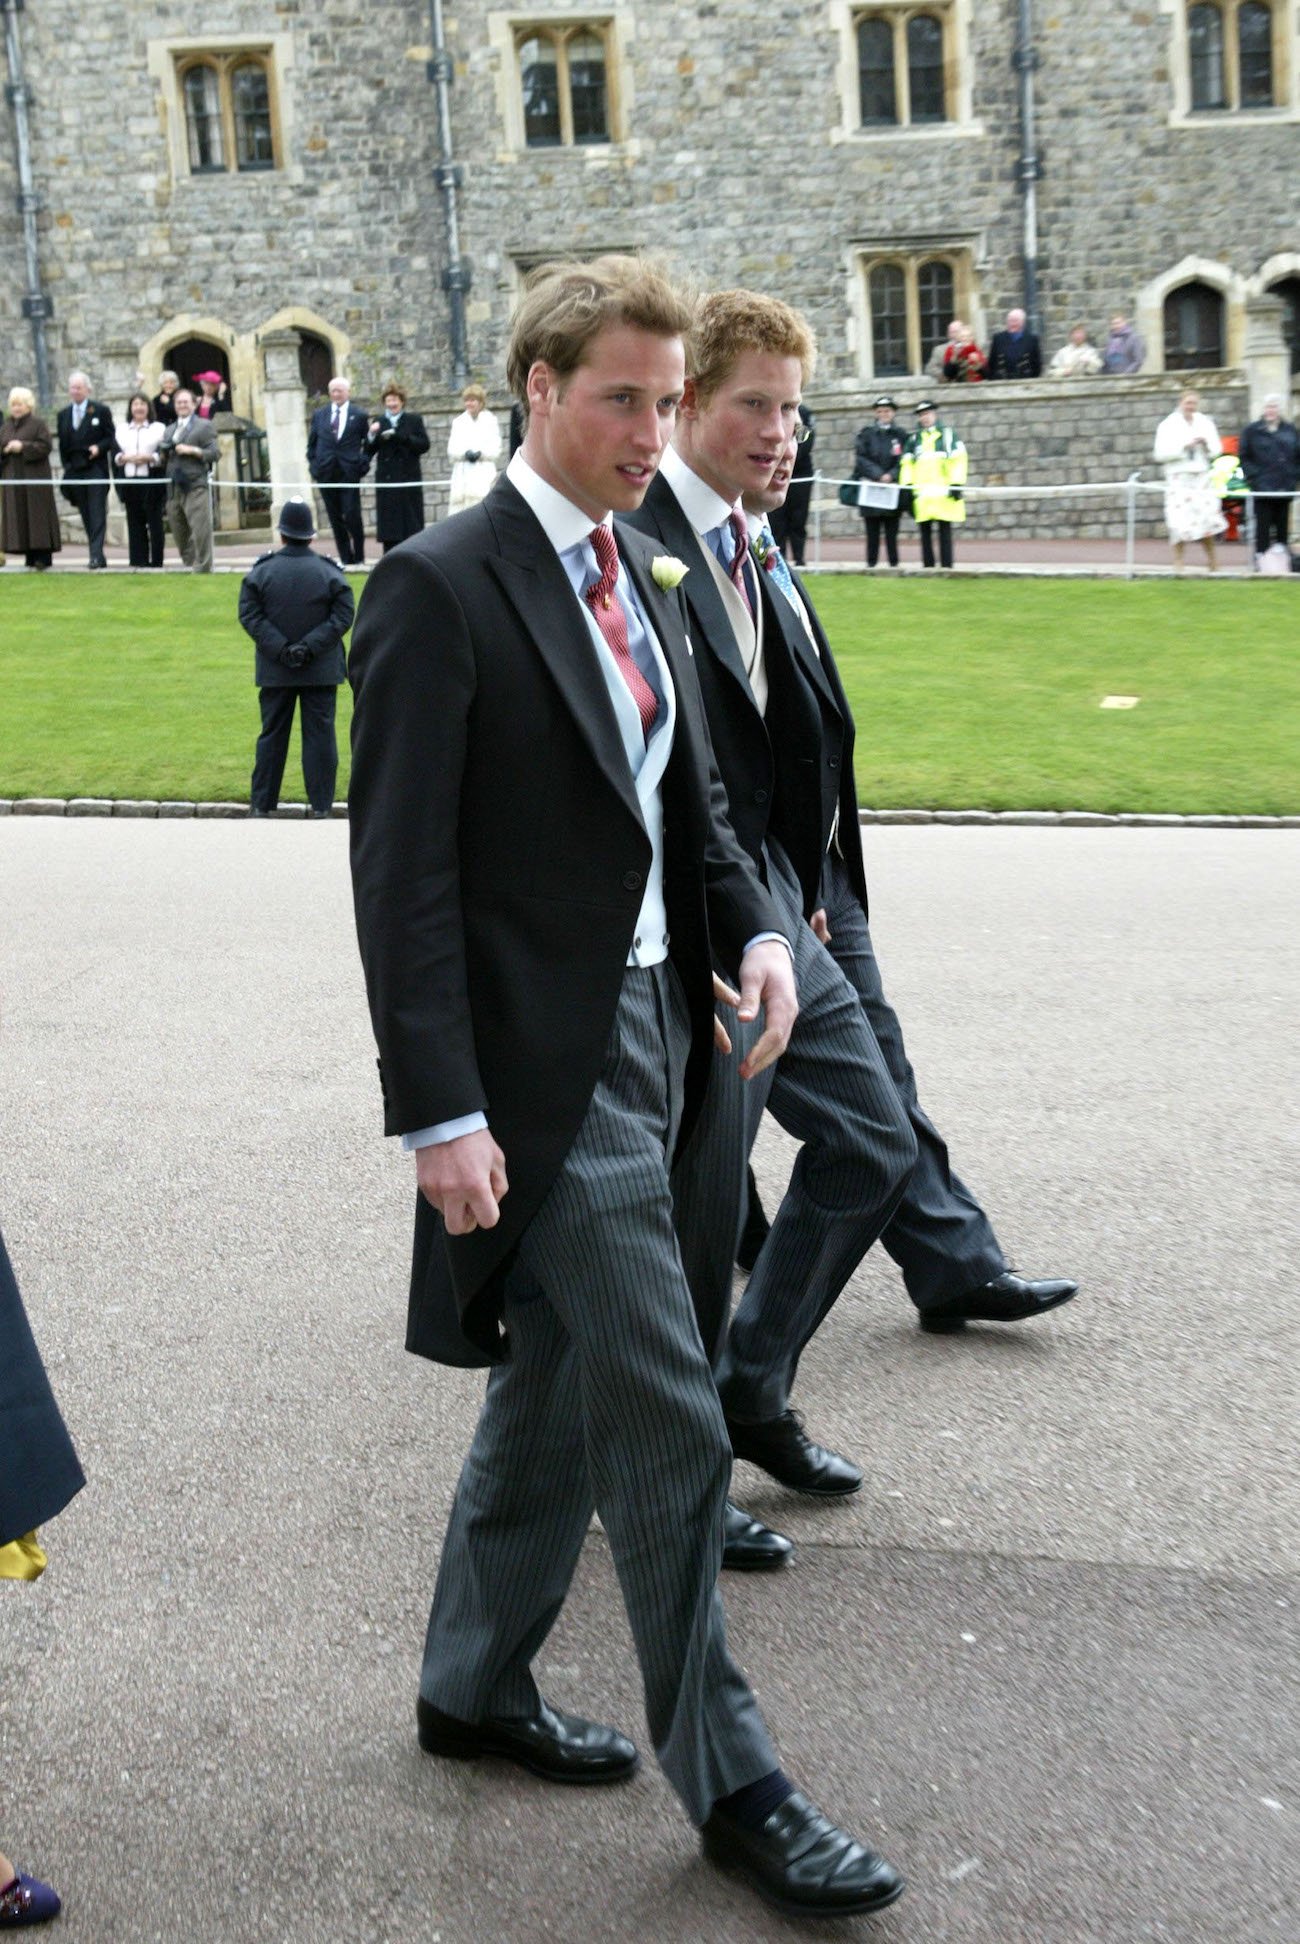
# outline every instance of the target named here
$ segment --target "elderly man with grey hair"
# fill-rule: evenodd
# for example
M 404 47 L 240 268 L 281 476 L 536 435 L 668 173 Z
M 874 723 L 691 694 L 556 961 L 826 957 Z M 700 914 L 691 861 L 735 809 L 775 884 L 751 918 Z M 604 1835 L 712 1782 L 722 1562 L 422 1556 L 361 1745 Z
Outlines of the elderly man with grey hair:
M 1244 429 L 1239 442 L 1239 462 L 1253 497 L 1255 553 L 1261 560 L 1274 544 L 1287 549 L 1291 496 L 1300 484 L 1300 437 L 1295 426 L 1282 418 L 1282 397 L 1274 392 L 1264 399 L 1260 416 Z
M 1028 329 L 1025 310 L 1017 307 L 1006 312 L 1006 328 L 995 334 L 991 343 L 988 361 L 988 379 L 993 380 L 1008 380 L 1038 378 L 1042 371 L 1042 357 L 1039 338 Z
M 63 477 L 60 489 L 62 496 L 76 508 L 87 536 L 90 570 L 103 570 L 108 566 L 104 553 L 111 457 L 116 449 L 115 423 L 109 406 L 91 397 L 90 381 L 84 371 L 74 370 L 68 378 L 69 403 L 58 413 L 57 434 Z

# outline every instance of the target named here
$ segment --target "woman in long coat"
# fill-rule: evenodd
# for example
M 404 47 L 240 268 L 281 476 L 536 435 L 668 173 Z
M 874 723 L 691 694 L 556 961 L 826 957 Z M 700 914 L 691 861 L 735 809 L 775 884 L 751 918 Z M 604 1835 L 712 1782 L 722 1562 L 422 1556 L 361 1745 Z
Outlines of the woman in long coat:
M 1154 458 L 1165 467 L 1165 517 L 1178 571 L 1182 571 L 1185 543 L 1198 540 L 1205 549 L 1209 571 L 1216 571 L 1215 536 L 1227 529 L 1218 488 L 1211 466 L 1222 451 L 1222 443 L 1213 419 L 1200 411 L 1198 394 L 1190 390 L 1182 395 L 1177 409 L 1161 422 L 1155 435 Z
M 486 393 L 481 385 L 471 383 L 462 394 L 465 409 L 453 420 L 448 441 L 448 455 L 452 463 L 448 512 L 453 514 L 476 505 L 492 487 L 496 476 L 496 462 L 500 455 L 502 442 L 498 421 L 486 405 Z
M 383 394 L 384 415 L 370 419 L 365 449 L 374 456 L 376 492 L 376 535 L 384 552 L 424 529 L 421 456 L 430 449 L 430 439 L 421 416 L 407 410 L 407 393 L 398 385 L 390 382 Z
M 0 1234 L 0 1428 L 0 1579 L 32 1580 L 43 1571 L 46 1561 L 35 1529 L 61 1511 L 86 1481 L 46 1376 L 3 1241 Z M 6 1855 L 0 1854 L 0 1928 L 16 1928 L 46 1920 L 59 1912 L 59 1897 L 49 1886 L 16 1870 Z
M 61 535 L 53 486 L 33 485 L 25 482 L 51 480 L 50 455 L 54 441 L 46 422 L 36 414 L 34 395 L 25 387 L 15 387 L 8 396 L 8 415 L 0 425 L 0 480 L 18 482 L 11 488 L 0 486 L 0 551 L 24 554 L 27 567 L 43 570 L 51 566 L 53 553 L 61 549 Z

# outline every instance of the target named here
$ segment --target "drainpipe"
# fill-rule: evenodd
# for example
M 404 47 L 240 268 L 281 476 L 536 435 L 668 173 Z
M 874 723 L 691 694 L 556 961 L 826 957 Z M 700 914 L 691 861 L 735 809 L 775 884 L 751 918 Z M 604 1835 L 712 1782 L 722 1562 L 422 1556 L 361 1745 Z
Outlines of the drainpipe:
M 1036 185 L 1042 173 L 1036 149 L 1034 85 L 1034 73 L 1040 63 L 1033 42 L 1032 0 L 1019 0 L 1017 39 L 1011 62 L 1018 74 L 1021 130 L 1021 152 L 1016 165 L 1016 178 L 1023 196 L 1023 302 L 1029 331 L 1041 336 L 1038 290 Z
M 49 301 L 41 287 L 37 224 L 38 197 L 34 185 L 28 116 L 29 93 L 25 84 L 17 18 L 24 0 L 0 0 L 4 11 L 8 74 L 6 95 L 13 111 L 19 187 L 16 204 L 23 221 L 26 268 L 26 291 L 21 310 L 31 324 L 38 400 L 43 410 L 51 408 L 50 369 L 45 324 L 52 313 Z
M 425 71 L 435 90 L 439 141 L 439 160 L 433 175 L 442 200 L 446 235 L 446 266 L 442 275 L 442 285 L 447 294 L 453 385 L 459 389 L 469 380 L 465 298 L 472 284 L 470 265 L 460 252 L 457 193 L 464 177 L 454 158 L 450 95 L 454 64 L 446 46 L 442 0 L 430 0 L 430 32 L 432 56 Z

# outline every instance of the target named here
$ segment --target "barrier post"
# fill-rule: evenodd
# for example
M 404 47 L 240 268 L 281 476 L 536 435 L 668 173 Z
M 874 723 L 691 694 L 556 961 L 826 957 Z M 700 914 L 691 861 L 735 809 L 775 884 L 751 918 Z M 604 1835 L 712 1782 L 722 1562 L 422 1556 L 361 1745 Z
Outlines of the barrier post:
M 1137 488 L 1141 475 L 1140 469 L 1130 474 L 1125 484 L 1126 510 L 1126 534 L 1125 579 L 1134 579 L 1135 565 L 1136 510 Z

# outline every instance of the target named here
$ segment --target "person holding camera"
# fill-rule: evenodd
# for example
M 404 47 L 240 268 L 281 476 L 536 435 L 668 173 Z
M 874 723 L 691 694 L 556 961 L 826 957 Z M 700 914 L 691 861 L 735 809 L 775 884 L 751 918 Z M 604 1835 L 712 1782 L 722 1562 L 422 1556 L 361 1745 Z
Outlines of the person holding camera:
M 271 816 L 277 808 L 297 697 L 301 713 L 302 763 L 310 817 L 327 818 L 332 810 L 338 763 L 335 717 L 338 687 L 346 676 L 343 642 L 354 618 L 355 598 L 340 564 L 312 551 L 315 526 L 311 508 L 300 495 L 285 501 L 279 519 L 280 549 L 259 558 L 241 584 L 239 621 L 256 645 L 255 679 L 259 692 L 262 728 L 257 744 L 250 791 L 250 815 Z

